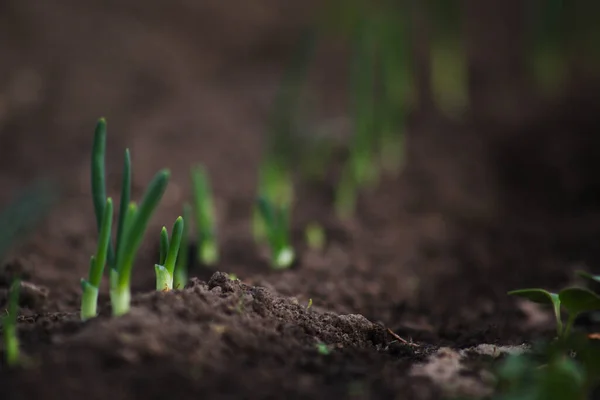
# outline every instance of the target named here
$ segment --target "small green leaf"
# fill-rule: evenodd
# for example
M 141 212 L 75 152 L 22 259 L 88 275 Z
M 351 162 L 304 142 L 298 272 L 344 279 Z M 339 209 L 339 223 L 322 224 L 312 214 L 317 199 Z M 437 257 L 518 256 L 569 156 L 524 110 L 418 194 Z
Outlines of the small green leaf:
M 542 304 L 555 305 L 560 302 L 558 295 L 554 293 L 549 292 L 543 289 L 533 288 L 535 289 L 522 289 L 510 291 L 509 290 L 508 294 L 525 298 L 533 302 Z
M 585 279 L 594 283 L 595 284 L 599 284 L 600 282 L 600 275 L 593 275 L 585 271 L 576 271 L 576 274 Z
M 176 220 L 173 227 L 168 250 L 165 260 L 164 266 L 168 271 L 170 275 L 173 275 L 175 270 L 176 262 L 178 255 L 183 234 L 184 226 L 184 220 L 180 215 Z
M 116 266 L 116 261 L 123 245 L 124 239 L 124 233 L 126 229 L 125 222 L 130 201 L 131 201 L 131 158 L 129 149 L 125 149 L 124 162 L 122 175 L 121 194 L 116 241 L 116 253 L 112 254 L 111 246 L 109 249 L 109 264 L 113 270 Z
M 99 232 L 102 222 L 102 218 L 104 214 L 104 209 L 107 196 L 106 195 L 105 161 L 106 145 L 106 133 L 107 131 L 105 118 L 100 118 L 97 123 L 95 131 L 92 151 L 91 168 L 91 180 L 93 201 L 98 230 Z
M 590 290 L 582 288 L 573 287 L 571 288 L 563 289 L 559 294 L 559 298 L 562 305 L 572 314 L 577 314 L 589 311 L 600 310 L 600 296 L 599 296 Z
M 557 326 L 557 333 L 559 337 L 563 334 L 563 326 L 561 316 L 561 301 L 558 294 L 549 292 L 543 289 L 534 288 L 530 289 L 522 289 L 509 291 L 508 294 L 525 298 L 533 302 L 543 304 L 552 305 Z
M 183 207 L 184 233 L 183 233 L 180 245 L 180 249 L 177 258 L 174 276 L 174 289 L 183 289 L 187 283 L 188 277 L 189 257 L 188 259 L 189 251 L 189 241 L 192 210 L 190 203 L 185 203 Z

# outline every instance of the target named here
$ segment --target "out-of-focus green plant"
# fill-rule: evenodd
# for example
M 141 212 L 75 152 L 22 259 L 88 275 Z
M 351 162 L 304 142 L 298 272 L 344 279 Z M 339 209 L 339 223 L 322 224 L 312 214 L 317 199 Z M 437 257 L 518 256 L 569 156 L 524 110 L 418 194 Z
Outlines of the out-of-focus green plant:
M 274 106 L 268 124 L 266 153 L 259 170 L 258 187 L 258 196 L 265 198 L 279 207 L 291 207 L 294 196 L 293 175 L 292 171 L 301 162 L 304 146 L 303 141 L 299 139 L 294 131 L 294 121 L 310 64 L 316 49 L 316 30 L 311 25 L 302 34 L 293 55 L 287 67 L 275 99 Z M 266 229 L 259 211 L 256 207 L 254 211 L 253 228 L 254 238 L 261 243 L 266 238 Z
M 434 98 L 438 108 L 446 114 L 451 115 L 459 113 L 468 105 L 467 72 L 467 61 L 465 39 L 462 34 L 463 10 L 459 1 L 435 0 L 426 3 L 431 27 L 430 49 L 431 63 L 431 85 Z
M 27 188 L 14 198 L 4 208 L 0 214 L 0 262 L 4 259 L 10 248 L 20 239 L 28 235 L 31 231 L 48 213 L 57 200 L 57 192 L 53 185 L 47 181 L 40 181 Z
M 257 205 L 266 230 L 268 243 L 271 251 L 271 264 L 274 269 L 286 269 L 292 266 L 295 259 L 295 253 L 290 240 L 290 221 L 289 210 L 285 207 L 276 206 L 266 198 L 262 197 L 257 199 Z
M 200 166 L 196 166 L 191 170 L 192 177 L 194 201 L 194 208 L 197 233 L 197 258 L 200 263 L 207 266 L 213 266 L 218 262 L 219 256 L 219 250 L 217 236 L 216 218 L 213 198 L 208 176 L 204 168 Z
M 325 247 L 326 241 L 326 237 L 325 232 L 322 226 L 315 222 L 311 222 L 306 226 L 305 231 L 306 240 L 309 248 L 316 250 L 321 250 Z
M 17 317 L 19 301 L 21 283 L 20 279 L 14 279 L 10 287 L 8 302 L 7 315 L 2 317 L 2 327 L 3 331 L 5 359 L 8 366 L 14 366 L 18 364 L 21 358 L 19 341 L 17 331 Z
M 566 47 L 568 39 L 565 11 L 565 2 L 561 0 L 538 0 L 530 11 L 531 18 L 529 23 L 530 31 L 530 53 L 528 57 L 530 68 L 540 90 L 546 93 L 553 93 L 561 88 L 565 81 L 567 70 Z
M 15 245 L 18 240 L 29 234 L 32 230 L 48 213 L 57 200 L 57 192 L 54 186 L 48 181 L 39 181 L 23 191 L 6 206 L 0 214 L 0 263 L 5 258 L 11 247 Z M 13 276 L 8 295 L 7 314 L 1 318 L 4 354 L 7 365 L 13 367 L 21 362 L 20 348 L 17 330 L 17 318 L 21 284 L 20 278 Z

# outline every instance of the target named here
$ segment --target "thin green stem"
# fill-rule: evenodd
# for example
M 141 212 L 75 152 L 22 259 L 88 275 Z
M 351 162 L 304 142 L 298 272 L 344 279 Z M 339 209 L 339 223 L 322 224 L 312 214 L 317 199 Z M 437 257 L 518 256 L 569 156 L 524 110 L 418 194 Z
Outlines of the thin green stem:
M 166 259 L 164 265 L 167 270 L 171 276 L 174 274 L 177 259 L 178 255 L 183 234 L 184 224 L 183 218 L 180 215 L 176 220 L 174 224 L 169 247 Z
M 575 321 L 578 314 L 576 313 L 570 313 L 567 319 L 567 322 L 563 329 L 562 334 L 563 339 L 568 339 L 570 335 Z
M 561 305 L 559 301 L 554 301 L 553 304 L 553 308 L 555 316 L 557 327 L 557 334 L 558 338 L 563 337 L 563 326 L 561 314 Z
M 160 238 L 160 248 L 159 265 L 164 265 L 167 257 L 167 253 L 169 252 L 169 241 L 168 232 L 166 227 L 163 227 L 161 231 Z
M 180 248 L 178 255 L 174 273 L 174 289 L 183 289 L 186 285 L 188 280 L 189 256 L 189 243 L 191 219 L 192 210 L 190 203 L 185 203 L 183 207 L 184 230 L 181 241 Z
M 93 201 L 98 231 L 100 230 L 103 216 L 106 199 L 105 159 L 106 147 L 106 121 L 104 118 L 100 118 L 97 123 L 95 131 L 92 153 L 91 166 L 91 180 Z
M 98 240 L 98 246 L 96 255 L 91 257 L 90 264 L 89 276 L 87 281 L 82 279 L 81 283 L 83 292 L 82 296 L 81 311 L 81 319 L 84 320 L 97 316 L 97 305 L 98 293 L 107 257 L 107 253 L 110 241 L 110 235 L 112 223 L 113 211 L 113 207 L 112 198 L 107 199 Z
M 106 205 L 104 209 L 104 213 L 98 240 L 98 246 L 94 266 L 90 271 L 89 282 L 95 287 L 99 287 L 102 277 L 107 258 L 107 252 L 109 247 L 112 224 L 113 212 L 113 203 L 111 198 L 106 199 Z
M 124 240 L 123 236 L 126 229 L 126 218 L 127 212 L 131 198 L 131 158 L 129 149 L 125 149 L 124 163 L 122 177 L 121 195 L 119 213 L 116 242 L 116 253 L 111 260 L 109 256 L 109 264 L 113 269 L 116 268 L 116 260 L 119 254 L 122 250 Z
M 6 362 L 10 366 L 16 366 L 20 361 L 20 356 L 19 341 L 17 333 L 17 317 L 21 283 L 20 279 L 15 279 L 12 283 L 10 289 L 8 303 L 8 315 L 2 318 L 3 326 L 3 332 Z
M 216 220 L 212 194 L 207 174 L 204 168 L 200 166 L 195 166 L 192 170 L 192 179 L 198 239 L 197 247 L 198 249 L 198 259 L 202 264 L 211 266 L 216 264 L 219 258 L 217 241 L 216 236 Z
M 267 239 L 271 250 L 271 259 L 273 268 L 280 269 L 285 269 L 292 265 L 295 258 L 295 254 L 289 242 L 289 218 L 287 208 L 283 206 L 277 207 L 265 197 L 259 197 L 257 201 L 257 205 L 263 220 L 266 230 Z

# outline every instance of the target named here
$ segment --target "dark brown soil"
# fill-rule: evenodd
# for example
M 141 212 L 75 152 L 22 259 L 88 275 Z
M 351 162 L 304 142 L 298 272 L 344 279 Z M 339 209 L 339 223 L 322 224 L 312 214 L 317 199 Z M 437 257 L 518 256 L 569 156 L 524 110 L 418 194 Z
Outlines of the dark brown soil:
M 233 12 L 216 0 L 196 6 L 177 4 L 167 14 L 156 6 L 142 7 L 135 2 L 90 5 L 64 0 L 50 6 L 31 1 L 0 2 L 0 45 L 5 55 L 0 63 L 0 174 L 3 201 L 39 176 L 49 176 L 61 185 L 61 201 L 35 233 L 11 254 L 0 274 L 0 306 L 5 306 L 9 280 L 16 272 L 28 282 L 20 303 L 19 334 L 28 363 L 20 369 L 0 368 L 0 396 L 7 399 L 97 399 L 278 398 L 438 399 L 443 391 L 426 378 L 413 376 L 410 369 L 442 346 L 459 349 L 481 344 L 516 344 L 553 334 L 551 323 L 532 324 L 526 311 L 505 291 L 528 286 L 555 288 L 570 281 L 572 268 L 584 265 L 592 269 L 600 259 L 600 190 L 598 186 L 600 110 L 598 99 L 574 88 L 573 96 L 556 104 L 530 103 L 530 110 L 504 123 L 495 118 L 469 115 L 460 123 L 427 110 L 413 115 L 410 122 L 406 167 L 400 178 L 385 176 L 377 187 L 361 195 L 357 218 L 344 224 L 332 216 L 332 182 L 301 183 L 294 218 L 294 240 L 301 259 L 290 271 L 272 271 L 250 235 L 251 210 L 265 124 L 283 64 L 306 10 L 271 0 Z M 173 178 L 138 258 L 134 275 L 134 304 L 130 314 L 112 319 L 104 287 L 102 316 L 83 324 L 78 319 L 79 279 L 86 275 L 96 236 L 89 188 L 88 161 L 94 122 L 102 114 L 109 120 L 108 166 L 111 195 L 117 196 L 123 148 L 132 150 L 135 197 L 159 168 L 170 167 Z M 153 291 L 158 232 L 162 225 L 170 226 L 190 195 L 189 167 L 198 161 L 208 167 L 217 201 L 222 259 L 214 270 L 193 264 L 191 284 L 183 290 L 163 294 Z M 309 125 L 316 128 L 345 116 L 336 46 L 316 79 L 323 101 Z M 308 249 L 301 238 L 304 225 L 313 219 L 325 225 L 328 247 L 322 252 Z M 241 281 L 230 281 L 225 273 L 234 273 Z M 402 344 L 393 333 L 415 343 Z

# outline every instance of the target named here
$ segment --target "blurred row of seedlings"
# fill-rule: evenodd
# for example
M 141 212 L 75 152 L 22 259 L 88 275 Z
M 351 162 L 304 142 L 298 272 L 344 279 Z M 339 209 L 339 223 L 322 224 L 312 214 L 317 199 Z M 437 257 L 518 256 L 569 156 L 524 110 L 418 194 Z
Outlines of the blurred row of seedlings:
M 403 0 L 329 0 L 318 15 L 315 23 L 302 34 L 285 72 L 275 100 L 268 126 L 266 150 L 259 173 L 258 196 L 266 201 L 287 221 L 295 199 L 294 180 L 332 179 L 326 172 L 331 165 L 337 163 L 333 184 L 335 191 L 334 210 L 339 219 L 348 219 L 354 216 L 359 195 L 362 191 L 377 186 L 383 174 L 394 177 L 400 173 L 406 157 L 408 120 L 410 113 L 432 98 L 435 108 L 451 117 L 459 117 L 471 107 L 470 94 L 478 80 L 470 79 L 469 74 L 477 60 L 469 57 L 469 45 L 477 42 L 467 40 L 466 9 L 473 5 L 469 1 L 433 0 L 423 2 Z M 600 32 L 582 8 L 573 3 L 556 0 L 538 0 L 515 4 L 515 21 L 524 23 L 522 46 L 525 50 L 520 61 L 526 74 L 541 94 L 561 89 L 571 65 L 579 65 L 570 52 L 575 42 L 579 44 L 577 48 L 588 48 L 589 35 Z M 319 44 L 341 37 L 349 51 L 348 95 L 351 126 L 347 142 L 341 144 L 330 136 L 305 132 L 305 127 L 297 124 L 312 64 L 318 56 Z M 264 240 L 266 235 L 262 214 L 257 204 L 254 221 L 254 234 L 257 240 Z M 340 148 L 344 154 L 337 158 Z M 585 52 L 587 60 L 593 58 Z

